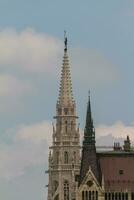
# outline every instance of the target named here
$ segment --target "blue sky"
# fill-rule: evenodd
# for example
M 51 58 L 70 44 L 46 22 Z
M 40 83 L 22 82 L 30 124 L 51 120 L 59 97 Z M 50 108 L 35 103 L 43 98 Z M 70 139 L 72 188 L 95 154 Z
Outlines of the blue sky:
M 133 57 L 134 37 L 134 4 L 133 0 L 118 0 L 109 1 L 105 0 L 97 1 L 86 0 L 82 2 L 79 0 L 69 1 L 58 0 L 54 1 L 36 0 L 11 0 L 0 0 L 0 87 L 0 156 L 1 160 L 0 173 L 0 199 L 5 200 L 19 200 L 28 199 L 37 200 L 46 199 L 47 193 L 45 186 L 47 183 L 47 175 L 43 174 L 47 167 L 48 144 L 50 146 L 51 140 L 53 115 L 55 114 L 55 106 L 58 95 L 58 91 L 63 52 L 63 38 L 64 30 L 67 30 L 69 45 L 69 54 L 73 86 L 73 91 L 77 104 L 77 111 L 81 128 L 83 131 L 84 125 L 88 93 L 89 88 L 91 90 L 92 110 L 96 131 L 97 141 L 100 145 L 102 141 L 110 144 L 114 139 L 121 140 L 128 134 L 134 142 L 134 93 L 133 89 L 134 81 L 134 61 Z

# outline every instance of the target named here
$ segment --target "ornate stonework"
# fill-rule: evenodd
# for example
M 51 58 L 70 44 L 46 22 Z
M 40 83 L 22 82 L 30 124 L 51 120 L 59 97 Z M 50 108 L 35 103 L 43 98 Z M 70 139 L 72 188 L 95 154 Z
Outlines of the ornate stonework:
M 54 117 L 56 120 L 56 128 L 54 125 L 53 132 L 53 143 L 50 148 L 49 161 L 49 175 L 48 196 L 48 200 L 65 200 L 76 199 L 76 187 L 75 176 L 79 174 L 80 164 L 80 151 L 79 134 L 79 130 L 76 126 L 76 118 L 77 120 L 76 111 L 76 107 L 72 92 L 72 86 L 70 72 L 69 62 L 67 52 L 67 45 L 64 51 L 63 64 L 62 68 L 60 86 L 59 92 L 59 96 L 56 107 L 56 116 Z

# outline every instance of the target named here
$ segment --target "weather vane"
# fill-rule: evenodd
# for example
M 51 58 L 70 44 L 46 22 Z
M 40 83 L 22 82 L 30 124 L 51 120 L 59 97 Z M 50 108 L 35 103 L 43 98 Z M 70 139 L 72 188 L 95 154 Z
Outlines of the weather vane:
M 66 31 L 64 31 L 64 41 L 65 49 L 63 50 L 67 51 L 67 40 Z

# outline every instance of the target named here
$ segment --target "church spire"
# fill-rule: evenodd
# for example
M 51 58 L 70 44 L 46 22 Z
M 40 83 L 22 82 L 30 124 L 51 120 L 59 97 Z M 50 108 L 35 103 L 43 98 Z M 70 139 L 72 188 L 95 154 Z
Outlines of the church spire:
M 74 104 L 73 96 L 72 91 L 72 85 L 70 71 L 69 61 L 67 51 L 67 39 L 66 32 L 64 32 L 64 46 L 65 44 L 64 51 L 63 62 L 61 75 L 60 88 L 59 93 L 58 104 L 63 106 L 72 105 Z
M 87 108 L 86 121 L 86 123 L 84 133 L 84 138 L 83 145 L 90 145 L 90 144 L 94 145 L 95 143 L 95 131 L 94 129 L 92 115 L 91 110 L 90 95 L 90 90 L 89 92 L 89 96 Z
M 89 169 L 90 168 L 92 172 L 95 176 L 98 181 L 100 181 L 99 168 L 99 167 L 96 154 L 95 137 L 95 130 L 93 124 L 92 116 L 91 112 L 90 95 L 89 93 L 89 98 L 88 102 L 86 118 L 86 123 L 84 131 L 84 137 L 82 151 L 82 159 L 80 172 L 79 185 L 81 184 L 85 176 Z

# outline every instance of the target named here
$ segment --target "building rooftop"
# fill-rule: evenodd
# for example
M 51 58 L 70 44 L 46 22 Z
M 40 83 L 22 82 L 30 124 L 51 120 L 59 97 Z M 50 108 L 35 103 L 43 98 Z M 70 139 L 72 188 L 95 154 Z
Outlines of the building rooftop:
M 106 191 L 125 191 L 123 192 L 130 191 L 134 191 L 134 151 L 127 152 L 121 151 L 113 151 L 109 152 L 101 152 L 97 153 L 97 157 L 99 161 L 100 165 L 100 168 L 102 176 L 104 179 L 104 186 Z

